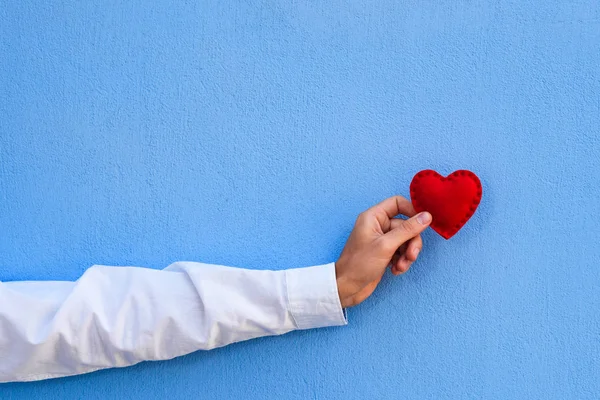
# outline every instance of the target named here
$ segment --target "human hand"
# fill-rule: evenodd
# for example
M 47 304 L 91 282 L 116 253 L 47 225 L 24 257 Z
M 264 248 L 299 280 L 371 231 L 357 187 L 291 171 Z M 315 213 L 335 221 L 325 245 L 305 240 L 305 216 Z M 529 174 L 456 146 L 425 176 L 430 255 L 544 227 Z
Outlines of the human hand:
M 342 307 L 346 308 L 359 304 L 371 295 L 380 281 L 387 267 L 391 266 L 392 273 L 396 276 L 407 271 L 412 263 L 416 260 L 423 244 L 420 233 L 428 227 L 432 220 L 431 214 L 427 212 L 416 213 L 410 201 L 401 196 L 395 196 L 385 200 L 360 214 L 341 254 L 335 265 L 338 290 Z M 399 214 L 410 217 L 408 220 L 393 218 Z

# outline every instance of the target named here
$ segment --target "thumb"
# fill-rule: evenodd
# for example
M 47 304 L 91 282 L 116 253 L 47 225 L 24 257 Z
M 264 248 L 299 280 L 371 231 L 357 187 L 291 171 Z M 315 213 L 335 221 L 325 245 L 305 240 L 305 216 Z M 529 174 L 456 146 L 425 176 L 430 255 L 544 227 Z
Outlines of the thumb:
M 409 219 L 403 221 L 395 228 L 384 234 L 382 238 L 385 244 L 385 248 L 393 252 L 394 252 L 404 243 L 423 232 L 430 224 L 432 220 L 432 215 L 428 212 L 422 212 Z

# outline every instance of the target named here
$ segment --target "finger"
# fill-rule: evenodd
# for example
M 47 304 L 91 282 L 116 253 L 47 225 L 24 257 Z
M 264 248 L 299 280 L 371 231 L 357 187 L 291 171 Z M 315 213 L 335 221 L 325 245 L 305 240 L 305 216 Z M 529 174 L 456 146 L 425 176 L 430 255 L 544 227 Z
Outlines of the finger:
M 413 262 L 413 261 L 407 259 L 405 255 L 399 255 L 394 261 L 391 270 L 394 275 L 399 275 L 404 273 L 408 271 L 411 266 Z
M 401 220 L 401 223 L 395 228 L 386 233 L 379 239 L 383 241 L 384 250 L 390 254 L 390 258 L 396 250 L 404 243 L 417 236 L 428 227 L 432 220 L 431 214 L 427 212 L 422 212 L 407 220 Z
M 414 247 L 422 248 L 422 240 L 420 235 L 419 235 L 407 242 L 406 244 L 412 246 L 413 250 L 409 249 L 409 253 L 415 252 L 414 251 Z M 402 227 L 403 221 L 405 220 L 397 218 L 394 218 L 390 220 L 390 228 L 388 231 Z M 399 251 L 403 248 L 402 246 L 397 250 Z
M 390 266 L 393 267 L 397 261 L 402 255 L 406 250 L 406 248 L 407 244 L 403 244 L 400 248 L 398 248 L 392 257 L 391 261 Z
M 417 235 L 401 246 L 401 248 L 397 251 L 392 259 L 392 274 L 397 275 L 407 272 L 408 270 L 417 259 L 418 255 L 422 248 L 422 240 L 421 235 Z
M 409 217 L 414 215 L 415 211 L 412 204 L 409 200 L 402 196 L 396 195 L 398 196 L 393 196 L 384 200 L 383 201 L 367 210 L 367 212 L 375 212 L 384 211 L 388 218 L 392 218 L 399 214 L 407 215 Z
M 402 219 L 396 218 L 392 218 L 390 221 L 390 230 L 395 229 L 401 227 L 402 224 L 404 220 Z
M 422 247 L 422 240 L 421 235 L 418 235 L 403 244 L 397 249 L 392 258 L 390 266 L 393 274 L 397 275 L 407 271 L 411 263 L 415 262 Z M 401 224 L 403 220 L 393 220 L 393 229 L 398 228 Z
M 421 235 L 417 235 L 408 241 L 406 250 L 404 253 L 407 259 L 413 262 L 417 259 L 418 255 L 421 250 L 423 245 Z
M 401 256 L 397 251 L 392 258 L 390 266 L 391 266 L 391 270 L 394 275 L 397 275 L 398 273 L 396 265 L 398 262 Z
M 423 247 L 423 242 L 421 238 L 421 235 L 417 235 L 402 246 L 406 246 L 406 250 L 401 253 L 395 253 L 399 255 L 393 261 L 392 270 L 400 274 L 405 273 L 417 259 L 419 253 Z
M 398 260 L 394 266 L 393 269 L 394 270 L 396 275 L 401 274 L 402 274 L 408 271 L 411 266 L 413 262 L 413 261 L 409 260 L 405 255 L 402 255 Z
M 408 242 L 403 244 L 395 251 L 395 252 L 392 257 L 390 264 L 391 267 L 393 267 L 399 258 L 406 252 L 408 244 Z
M 389 220 L 389 225 L 387 228 L 389 229 L 384 230 L 384 233 L 386 233 L 390 231 L 391 230 L 401 227 L 403 223 L 404 219 L 398 218 L 393 218 Z
M 390 220 L 397 215 L 402 214 L 411 217 L 416 213 L 412 204 L 409 200 L 401 196 L 393 196 L 372 207 L 364 213 L 375 216 L 381 226 L 388 229 Z
M 390 265 L 391 269 L 391 271 L 394 275 L 398 275 L 400 272 L 397 267 L 398 264 L 402 256 L 406 250 L 406 248 L 407 244 L 405 243 L 399 248 L 397 250 L 392 257 Z

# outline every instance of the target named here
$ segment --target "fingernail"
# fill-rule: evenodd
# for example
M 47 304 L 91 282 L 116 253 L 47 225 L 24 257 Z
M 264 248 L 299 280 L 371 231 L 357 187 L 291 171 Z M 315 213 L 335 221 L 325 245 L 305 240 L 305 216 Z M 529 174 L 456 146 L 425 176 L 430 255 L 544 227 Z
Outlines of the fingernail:
M 421 249 L 420 248 L 416 248 L 414 251 L 414 257 L 416 258 L 418 255 Z
M 423 212 L 417 215 L 417 220 L 420 224 L 425 225 L 431 222 L 432 218 L 431 214 L 427 212 Z

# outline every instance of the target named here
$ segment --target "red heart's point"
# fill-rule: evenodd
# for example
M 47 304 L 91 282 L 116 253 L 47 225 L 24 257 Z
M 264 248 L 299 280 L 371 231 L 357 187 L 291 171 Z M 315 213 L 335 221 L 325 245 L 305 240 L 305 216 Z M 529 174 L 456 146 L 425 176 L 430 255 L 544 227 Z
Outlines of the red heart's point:
M 425 170 L 417 173 L 410 184 L 410 194 L 413 206 L 417 212 L 428 211 L 434 217 L 430 227 L 447 240 L 458 232 L 472 216 L 480 203 L 482 195 L 482 188 L 480 180 L 473 172 L 466 170 L 458 170 L 445 177 L 432 170 Z

